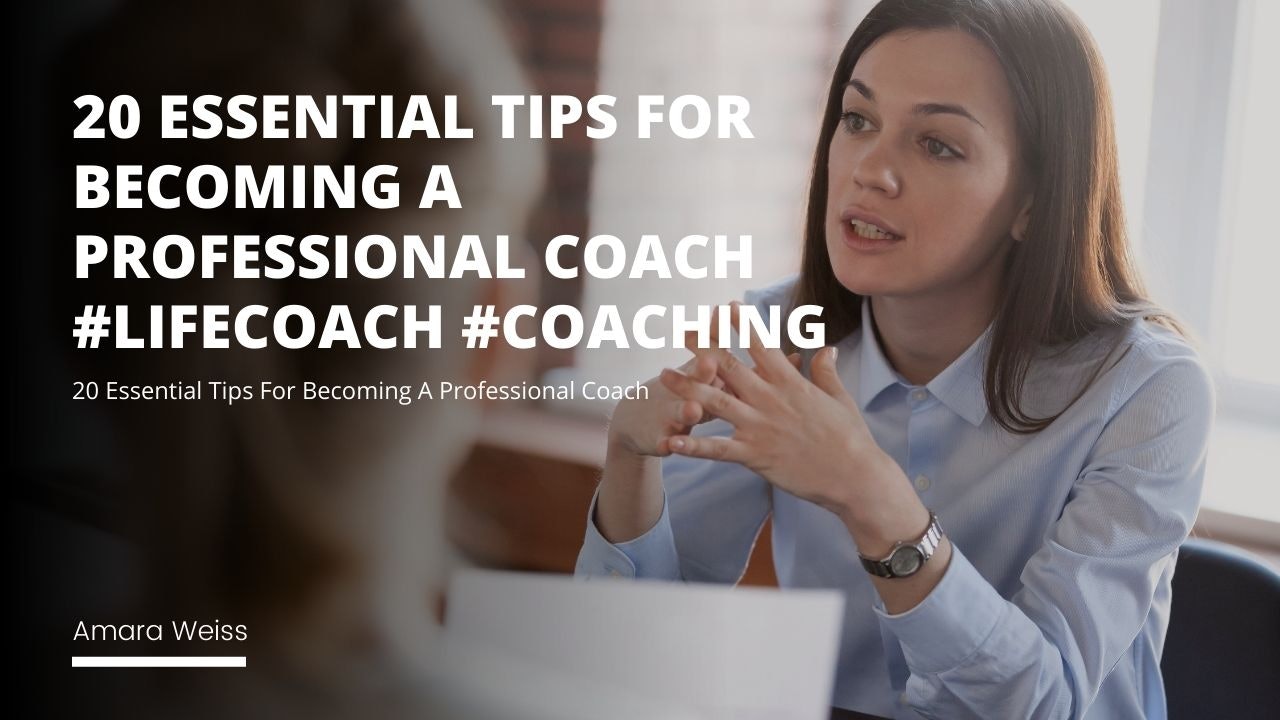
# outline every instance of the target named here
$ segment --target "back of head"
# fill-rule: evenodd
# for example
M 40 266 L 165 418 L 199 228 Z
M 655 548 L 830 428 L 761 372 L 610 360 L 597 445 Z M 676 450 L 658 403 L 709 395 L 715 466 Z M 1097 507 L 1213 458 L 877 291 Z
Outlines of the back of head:
M 67 174 L 74 165 L 216 166 L 230 173 L 238 166 L 354 166 L 357 175 L 379 164 L 397 165 L 400 202 L 394 209 L 355 208 L 81 210 L 63 216 L 60 236 L 132 234 L 152 243 L 164 235 L 324 235 L 445 236 L 448 257 L 467 233 L 491 245 L 497 234 L 519 232 L 540 181 L 542 157 L 530 142 L 499 142 L 488 95 L 525 92 L 522 78 L 501 29 L 481 4 L 426 0 L 383 0 L 180 2 L 142 0 L 128 4 L 80 40 L 62 63 L 58 102 L 89 93 L 105 98 L 131 94 L 143 105 L 144 130 L 131 141 L 68 142 L 61 149 Z M 423 402 L 266 400 L 230 403 L 208 398 L 187 402 L 112 405 L 111 443 L 122 451 L 131 498 L 131 530 L 145 560 L 147 616 L 210 618 L 247 625 L 260 668 L 279 662 L 273 673 L 360 684 L 352 664 L 375 668 L 422 651 L 431 634 L 429 591 L 442 571 L 445 538 L 441 510 L 446 480 L 471 444 L 478 422 L 474 404 L 441 400 Z M 476 359 L 446 334 L 439 348 L 320 348 L 205 349 L 196 337 L 180 349 L 101 349 L 72 355 L 85 373 L 130 384 L 219 381 L 260 392 L 261 384 L 396 387 L 465 380 L 476 372 Z M 350 125 L 340 127 L 336 138 L 161 140 L 155 128 L 162 94 L 282 96 L 370 95 L 425 96 L 437 107 L 456 95 L 460 125 L 475 129 L 475 140 L 354 138 Z M 375 305 L 441 307 L 443 328 L 455 328 L 461 311 L 493 291 L 483 280 L 402 279 L 397 272 L 383 279 L 235 279 L 226 265 L 211 279 L 114 279 L 65 280 L 72 243 L 53 262 L 65 310 L 89 304 L 128 305 L 138 322 L 152 305 L 230 306 L 306 307 L 322 322 L 331 307 L 344 304 L 357 319 Z M 448 165 L 463 196 L 462 208 L 417 207 L 432 165 Z

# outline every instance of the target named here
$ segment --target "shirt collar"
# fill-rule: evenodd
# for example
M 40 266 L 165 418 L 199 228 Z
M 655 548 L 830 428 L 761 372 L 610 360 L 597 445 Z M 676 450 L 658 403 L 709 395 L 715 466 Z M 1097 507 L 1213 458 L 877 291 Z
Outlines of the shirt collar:
M 897 383 L 904 383 L 890 365 L 879 346 L 871 319 L 870 298 L 863 297 L 861 303 L 861 313 L 858 385 L 857 390 L 857 399 L 860 409 L 865 412 L 870 403 L 886 389 Z
M 988 325 L 986 329 L 958 358 L 926 385 L 929 392 L 955 413 L 975 427 L 981 425 L 988 412 L 983 386 L 984 369 L 989 350 L 989 343 L 992 326 Z M 891 366 L 879 345 L 872 321 L 870 298 L 864 297 L 861 304 L 861 321 L 857 402 L 864 413 L 870 403 L 886 389 L 895 384 L 910 386 Z

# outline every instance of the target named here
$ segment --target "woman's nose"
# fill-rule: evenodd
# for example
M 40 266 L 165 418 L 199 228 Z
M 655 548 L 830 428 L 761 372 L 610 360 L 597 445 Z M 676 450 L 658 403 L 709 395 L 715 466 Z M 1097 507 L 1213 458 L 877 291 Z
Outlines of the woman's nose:
M 890 150 L 881 142 L 877 140 L 866 145 L 863 152 L 855 160 L 853 171 L 853 180 L 861 189 L 881 191 L 892 198 L 900 193 L 900 180 Z

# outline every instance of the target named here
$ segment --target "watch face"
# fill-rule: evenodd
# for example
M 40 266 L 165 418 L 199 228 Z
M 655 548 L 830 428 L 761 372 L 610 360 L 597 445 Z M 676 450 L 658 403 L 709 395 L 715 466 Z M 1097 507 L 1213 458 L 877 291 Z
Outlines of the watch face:
M 915 573 L 923 563 L 923 558 L 919 549 L 914 546 L 902 546 L 893 552 L 889 562 L 890 567 L 896 576 L 906 576 Z

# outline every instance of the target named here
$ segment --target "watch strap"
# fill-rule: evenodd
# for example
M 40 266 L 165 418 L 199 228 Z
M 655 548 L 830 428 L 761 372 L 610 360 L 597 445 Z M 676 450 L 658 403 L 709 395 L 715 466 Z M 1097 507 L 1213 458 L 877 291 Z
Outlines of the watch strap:
M 932 557 L 941 543 L 943 532 L 935 512 L 930 511 L 930 523 L 920 538 L 914 541 L 901 541 L 895 544 L 892 550 L 882 559 L 869 558 L 859 553 L 859 558 L 863 566 L 869 573 L 878 577 L 887 578 L 905 577 L 914 574 Z M 913 548 L 920 554 L 921 558 L 919 565 L 910 573 L 900 574 L 894 571 L 891 561 L 896 553 L 903 547 Z

